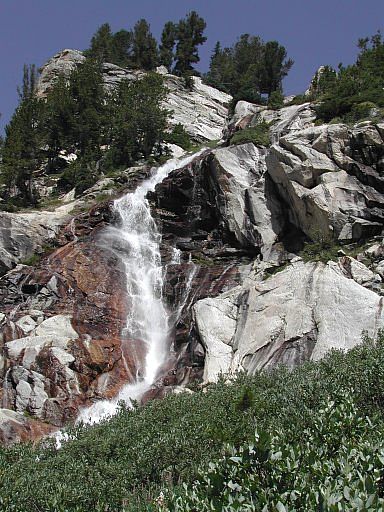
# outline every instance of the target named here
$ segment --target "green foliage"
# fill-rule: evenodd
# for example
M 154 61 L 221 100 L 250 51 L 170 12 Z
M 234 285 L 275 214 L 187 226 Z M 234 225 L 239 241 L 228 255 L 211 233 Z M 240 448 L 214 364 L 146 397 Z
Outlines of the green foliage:
M 19 90 L 20 102 L 10 122 L 5 129 L 6 136 L 2 150 L 2 159 L 0 169 L 0 181 L 6 185 L 8 193 L 18 197 L 21 205 L 34 205 L 37 201 L 37 194 L 33 185 L 33 173 L 41 163 L 42 159 L 41 145 L 42 141 L 40 131 L 43 103 L 35 97 L 36 73 L 34 66 L 24 66 L 23 77 L 23 86 Z
M 70 79 L 69 90 L 73 108 L 73 129 L 71 133 L 71 141 L 73 146 L 78 150 L 81 157 L 92 153 L 96 156 L 100 156 L 100 147 L 103 142 L 103 128 L 105 124 L 106 106 L 106 94 L 103 85 L 103 79 L 100 62 L 90 59 L 86 59 L 84 63 L 80 64 L 73 72 Z
M 241 374 L 228 385 L 222 380 L 201 392 L 169 396 L 131 411 L 122 408 L 117 416 L 94 427 L 77 427 L 69 432 L 71 440 L 58 451 L 46 441 L 43 446 L 22 445 L 0 450 L 0 509 L 5 512 L 38 510 L 81 511 L 87 510 L 136 511 L 156 509 L 155 502 L 161 491 L 172 494 L 173 485 L 183 501 L 188 499 L 178 486 L 185 482 L 189 493 L 196 478 L 203 481 L 213 462 L 212 475 L 233 475 L 233 483 L 244 480 L 244 491 L 233 489 L 233 497 L 252 492 L 252 481 L 258 491 L 262 485 L 260 500 L 266 493 L 273 504 L 278 499 L 291 510 L 295 510 L 293 503 L 311 503 L 316 499 L 316 488 L 324 497 L 341 496 L 341 506 L 354 499 L 368 500 L 373 493 L 373 507 L 382 497 L 378 472 L 384 428 L 383 424 L 384 386 L 384 335 L 380 334 L 376 344 L 368 339 L 361 345 L 346 353 L 334 351 L 318 362 L 305 364 L 293 371 L 283 368 L 257 373 L 252 378 Z M 228 497 L 227 486 L 211 481 L 219 496 Z M 236 447 L 236 453 L 227 455 L 226 443 Z M 195 490 L 204 499 L 204 482 Z M 229 459 L 232 455 L 241 459 L 234 466 Z M 322 510 L 355 510 L 351 508 L 332 509 L 324 506 Z M 303 505 L 299 510 L 317 510 Z M 255 429 L 260 434 L 255 443 Z M 253 444 L 252 450 L 247 449 L 248 442 Z M 295 488 L 303 494 L 294 493 Z M 373 426 L 366 419 L 368 415 Z
M 308 102 L 309 100 L 309 99 L 306 95 L 302 94 L 298 95 L 296 95 L 288 104 L 288 106 L 295 105 L 300 105 Z
M 90 48 L 85 52 L 86 56 L 99 61 L 104 62 L 112 62 L 112 43 L 113 37 L 111 29 L 109 23 L 105 23 L 100 26 L 92 38 Z
M 111 148 L 109 152 L 109 160 L 111 165 L 129 165 L 141 158 L 146 159 L 150 156 L 156 157 L 161 156 L 162 152 L 161 142 L 166 138 L 165 131 L 167 123 L 168 112 L 161 106 L 166 93 L 162 78 L 159 74 L 152 73 L 139 80 L 121 82 L 114 98 L 114 112 L 113 117 L 114 121 L 111 133 Z
M 161 37 L 161 43 L 159 49 L 159 60 L 160 64 L 165 66 L 169 70 L 167 71 L 171 71 L 174 59 L 174 49 L 176 41 L 177 33 L 177 26 L 173 22 L 169 21 L 164 26 Z
M 338 257 L 338 251 L 340 250 L 340 246 L 333 240 L 331 236 L 322 234 L 321 232 L 315 232 L 312 236 L 312 241 L 305 243 L 303 250 L 299 253 L 305 262 L 312 261 L 320 261 L 326 263 L 329 261 L 336 261 Z
M 354 104 L 352 107 L 350 112 L 344 116 L 344 122 L 349 123 L 354 123 L 361 120 L 367 120 L 372 119 L 375 117 L 374 113 L 377 112 L 380 116 L 380 111 L 377 106 L 377 105 L 369 101 L 365 101 L 363 102 Z
M 360 115 L 365 118 L 368 110 L 357 105 L 369 102 L 379 107 L 384 107 L 384 93 L 383 89 L 384 71 L 384 44 L 380 32 L 369 39 L 359 40 L 360 51 L 356 63 L 347 67 L 339 66 L 338 74 L 334 73 L 333 79 L 327 79 L 327 86 L 321 88 L 317 97 L 320 102 L 317 108 L 318 117 L 327 122 L 337 116 L 349 121 L 355 122 Z
M 28 258 L 22 261 L 21 263 L 24 265 L 33 266 L 37 264 L 40 260 L 41 256 L 40 255 L 35 253 Z
M 328 66 L 322 66 L 316 73 L 312 80 L 310 88 L 310 94 L 307 98 L 307 100 L 312 100 L 318 97 L 327 93 L 331 92 L 335 86 L 337 81 L 337 73 L 332 67 Z
M 207 39 L 203 34 L 206 27 L 206 24 L 203 18 L 198 15 L 196 11 L 191 11 L 185 18 L 180 20 L 177 25 L 177 39 L 174 70 L 176 74 L 183 76 L 191 74 L 194 70 L 193 65 L 199 62 L 198 46 L 204 43 Z
M 136 160 L 161 157 L 168 112 L 161 107 L 166 92 L 160 75 L 149 74 L 142 79 L 131 83 L 123 82 L 114 94 L 107 94 L 104 87 L 100 61 L 89 57 L 76 68 L 68 79 L 59 76 L 50 90 L 45 101 L 37 99 L 34 94 L 35 75 L 25 68 L 20 104 L 7 128 L 0 168 L 0 179 L 6 186 L 7 194 L 1 208 L 9 210 L 23 206 L 36 205 L 37 197 L 33 184 L 33 174 L 40 167 L 47 172 L 59 174 L 58 186 L 62 191 L 75 187 L 77 196 L 95 183 L 102 171 L 133 164 Z M 73 152 L 78 158 L 70 164 L 62 155 Z M 179 131 L 176 135 L 182 138 L 185 134 Z
M 232 136 L 230 140 L 230 144 L 237 145 L 242 144 L 247 142 L 251 142 L 257 145 L 268 146 L 270 145 L 269 128 L 269 124 L 264 121 L 257 123 L 257 126 L 247 128 L 243 130 L 238 131 Z
M 222 48 L 218 42 L 211 57 L 210 68 L 205 78 L 209 84 L 231 94 L 236 101 L 243 100 L 254 102 L 262 102 L 262 94 L 270 95 L 275 91 L 281 91 L 282 79 L 286 76 L 293 64 L 292 59 L 287 59 L 286 49 L 275 41 L 263 42 L 260 37 L 243 34 L 231 48 Z
M 274 109 L 278 109 L 284 106 L 284 97 L 281 91 L 279 90 L 274 90 L 270 95 L 268 99 L 268 103 L 267 104 L 269 108 Z
M 211 462 L 207 468 L 201 470 L 197 480 L 181 492 L 174 493 L 166 509 L 170 512 L 184 512 L 198 510 L 202 512 L 219 511 L 234 512 L 238 510 L 260 511 L 275 510 L 281 512 L 319 510 L 335 511 L 344 510 L 363 510 L 373 512 L 384 508 L 381 485 L 384 468 L 384 442 L 374 428 L 372 421 L 360 414 L 350 393 L 346 392 L 337 402 L 328 399 L 320 408 L 313 424 L 303 430 L 301 443 L 295 440 L 296 434 L 292 429 L 256 432 L 254 442 L 238 448 L 228 449 L 227 454 L 216 462 Z
M 100 62 L 109 62 L 122 67 L 129 67 L 132 63 L 132 56 L 133 36 L 132 32 L 123 29 L 113 34 L 109 24 L 105 23 L 98 29 L 92 38 L 90 48 L 83 53 L 88 57 Z
M 63 161 L 60 157 L 60 150 L 74 148 L 75 143 L 73 133 L 75 129 L 75 111 L 76 109 L 66 78 L 59 76 L 53 85 L 47 96 L 43 111 L 41 129 L 47 149 L 46 153 L 48 158 L 48 172 L 56 173 L 61 171 L 63 166 Z
M 169 143 L 175 144 L 187 151 L 191 149 L 192 145 L 190 137 L 181 124 L 176 124 L 173 128 L 171 132 L 167 133 L 165 137 L 165 141 Z
M 149 71 L 154 70 L 158 63 L 158 54 L 157 43 L 150 31 L 150 26 L 145 19 L 141 19 L 135 24 L 133 32 L 133 47 L 132 64 L 137 68 Z

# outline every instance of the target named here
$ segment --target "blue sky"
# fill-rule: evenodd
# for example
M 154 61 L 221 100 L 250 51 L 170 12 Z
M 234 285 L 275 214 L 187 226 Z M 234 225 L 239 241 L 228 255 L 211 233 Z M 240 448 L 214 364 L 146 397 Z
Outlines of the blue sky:
M 305 90 L 315 70 L 323 63 L 337 66 L 340 61 L 346 64 L 353 62 L 357 55 L 356 43 L 358 38 L 374 34 L 380 28 L 384 33 L 384 0 L 198 0 L 194 1 L 180 0 L 0 0 L 0 61 L 1 65 L 0 84 L 0 130 L 9 119 L 17 103 L 17 86 L 20 82 L 24 63 L 40 66 L 52 55 L 63 48 L 83 49 L 88 46 L 91 36 L 102 23 L 109 22 L 113 30 L 130 29 L 139 18 L 147 18 L 155 36 L 159 38 L 164 23 L 169 20 L 177 21 L 191 10 L 196 10 L 207 22 L 206 36 L 208 40 L 200 51 L 201 61 L 199 67 L 202 72 L 208 68 L 211 51 L 216 41 L 220 40 L 223 45 L 231 45 L 242 32 L 260 36 L 265 40 L 276 39 L 287 48 L 288 55 L 296 61 L 284 84 L 285 94 L 299 93 Z

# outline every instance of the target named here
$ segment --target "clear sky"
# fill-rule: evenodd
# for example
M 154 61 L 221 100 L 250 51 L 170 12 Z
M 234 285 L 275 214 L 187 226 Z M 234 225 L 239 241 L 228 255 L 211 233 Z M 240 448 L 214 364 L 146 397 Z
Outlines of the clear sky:
M 319 65 L 326 64 L 337 66 L 339 62 L 346 64 L 353 62 L 357 54 L 356 45 L 358 38 L 372 35 L 380 28 L 384 33 L 384 0 L 150 0 L 0 0 L 0 61 L 1 65 L 0 82 L 0 130 L 9 119 L 17 103 L 17 86 L 20 82 L 24 63 L 40 66 L 51 56 L 63 48 L 83 49 L 88 47 L 91 36 L 102 23 L 109 22 L 114 31 L 124 28 L 130 29 L 139 18 L 146 18 L 151 25 L 152 32 L 158 39 L 165 21 L 177 21 L 191 10 L 196 10 L 207 22 L 207 41 L 200 51 L 201 61 L 199 69 L 206 72 L 213 46 L 218 39 L 225 45 L 231 45 L 242 32 L 260 36 L 265 40 L 276 39 L 287 48 L 289 57 L 293 58 L 295 63 L 284 83 L 285 94 L 301 93 L 306 89 L 313 74 Z

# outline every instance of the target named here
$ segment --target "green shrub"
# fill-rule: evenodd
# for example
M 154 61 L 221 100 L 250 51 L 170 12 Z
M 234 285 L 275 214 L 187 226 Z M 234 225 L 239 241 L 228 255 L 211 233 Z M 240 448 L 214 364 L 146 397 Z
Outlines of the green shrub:
M 344 117 L 346 123 L 347 122 L 354 123 L 361 120 L 368 120 L 374 117 L 372 115 L 373 111 L 378 111 L 378 106 L 373 103 L 369 101 L 358 103 L 352 106 L 351 112 Z
M 264 469 L 271 468 L 272 474 L 263 473 L 255 484 L 271 490 L 271 501 L 283 492 L 284 478 L 288 479 L 286 488 L 297 481 L 298 489 L 303 489 L 303 499 L 314 499 L 312 491 L 317 487 L 331 493 L 339 493 L 340 477 L 348 494 L 358 500 L 363 498 L 362 484 L 354 478 L 359 470 L 368 494 L 374 493 L 381 480 L 374 484 L 374 490 L 370 492 L 370 477 L 378 469 L 376 441 L 384 438 L 384 335 L 380 334 L 376 344 L 368 339 L 347 353 L 333 351 L 320 361 L 307 363 L 292 371 L 282 368 L 256 373 L 252 378 L 241 374 L 228 385 L 223 380 L 201 392 L 168 396 L 163 400 L 150 402 L 145 407 L 129 410 L 122 408 L 116 416 L 93 427 L 77 427 L 69 431 L 70 440 L 58 451 L 46 440 L 43 445 L 22 444 L 8 449 L 0 448 L 0 508 L 1 512 L 66 511 L 132 512 L 158 510 L 154 500 L 163 492 L 183 496 L 180 488 L 185 483 L 189 492 L 194 481 L 202 476 L 198 468 L 209 469 L 209 463 L 218 464 L 216 472 L 233 471 L 226 466 L 225 445 L 234 446 L 238 457 L 248 458 L 244 444 L 253 443 L 258 451 L 264 446 Z M 253 472 L 247 478 L 243 462 L 239 462 L 239 475 L 244 475 L 244 493 L 250 484 Z M 251 454 L 249 463 L 252 470 L 259 459 Z M 280 461 L 271 458 L 271 449 L 274 453 L 283 452 Z M 334 509 L 324 506 L 322 510 L 356 510 L 352 508 Z M 346 474 L 347 463 L 351 466 L 350 477 Z M 366 415 L 370 417 L 372 429 L 365 420 Z M 255 444 L 254 431 L 259 432 L 259 438 Z M 327 484 L 323 478 L 327 470 L 329 474 Z M 311 507 L 296 510 L 318 510 Z M 289 462 L 291 470 L 285 471 Z
M 284 96 L 280 90 L 275 90 L 277 91 L 273 91 L 269 97 L 268 102 L 267 104 L 269 108 L 274 109 L 278 109 L 283 107 L 284 105 Z
M 237 145 L 246 143 L 251 142 L 258 146 L 270 146 L 269 125 L 266 121 L 262 121 L 255 126 L 247 128 L 243 130 L 237 132 L 231 137 L 230 142 L 231 145 Z
M 296 105 L 300 105 L 306 103 L 310 101 L 310 98 L 307 96 L 303 94 L 299 94 L 301 95 L 297 95 L 286 105 L 289 106 Z
M 185 130 L 182 124 L 176 124 L 173 129 L 170 133 L 166 133 L 165 138 L 165 142 L 175 144 L 181 147 L 185 150 L 190 150 L 192 146 L 191 140 L 189 135 Z
M 303 250 L 300 252 L 300 256 L 302 257 L 305 262 L 314 261 L 320 261 L 326 263 L 329 261 L 336 261 L 338 257 L 338 252 L 340 249 L 340 245 L 335 242 L 331 236 L 322 234 L 321 232 L 317 232 L 312 235 L 312 241 L 305 243 Z
M 35 253 L 21 262 L 23 265 L 32 266 L 38 264 L 41 258 L 41 255 Z
M 338 403 L 328 399 L 320 408 L 313 425 L 303 430 L 301 442 L 291 440 L 297 436 L 291 429 L 257 432 L 253 443 L 244 445 L 238 449 L 228 450 L 225 456 L 200 471 L 197 481 L 180 492 L 174 493 L 167 507 L 168 512 L 198 511 L 203 512 L 219 511 L 234 512 L 238 510 L 259 511 L 306 511 L 324 510 L 329 511 L 352 510 L 376 511 L 383 510 L 384 504 L 381 487 L 384 469 L 384 455 L 383 424 L 375 431 L 372 421 L 360 414 L 350 393 L 346 393 Z

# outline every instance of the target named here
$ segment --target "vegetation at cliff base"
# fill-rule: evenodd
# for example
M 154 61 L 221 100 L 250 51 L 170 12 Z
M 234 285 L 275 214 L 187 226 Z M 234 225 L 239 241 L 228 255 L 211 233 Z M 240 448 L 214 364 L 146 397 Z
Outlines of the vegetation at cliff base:
M 0 510 L 5 511 L 127 511 L 216 511 L 255 510 L 292 511 L 383 510 L 384 474 L 384 337 L 381 333 L 376 343 L 368 339 L 347 353 L 334 351 L 318 362 L 307 363 L 292 371 L 282 367 L 257 373 L 252 378 L 241 374 L 229 383 L 224 380 L 192 394 L 171 395 L 130 411 L 123 407 L 115 417 L 94 427 L 78 427 L 69 432 L 71 440 L 59 450 L 46 440 L 41 447 L 25 444 L 0 449 Z

